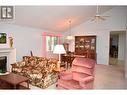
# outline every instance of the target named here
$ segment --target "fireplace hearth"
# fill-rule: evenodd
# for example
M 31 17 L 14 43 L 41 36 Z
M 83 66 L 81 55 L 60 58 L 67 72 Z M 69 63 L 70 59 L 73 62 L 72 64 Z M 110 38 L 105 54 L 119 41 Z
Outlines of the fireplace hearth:
M 1 56 L 0 59 L 0 73 L 5 73 L 7 70 L 7 57 L 5 56 Z

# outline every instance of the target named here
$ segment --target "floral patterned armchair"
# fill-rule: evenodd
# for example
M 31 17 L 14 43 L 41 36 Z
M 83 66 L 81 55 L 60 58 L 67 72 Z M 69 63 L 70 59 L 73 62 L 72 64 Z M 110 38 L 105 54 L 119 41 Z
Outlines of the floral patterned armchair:
M 15 64 L 11 64 L 12 66 L 12 72 L 25 76 L 29 78 L 31 84 L 38 87 L 43 88 L 45 88 L 49 86 L 57 81 L 58 77 L 57 73 L 52 70 L 56 67 L 56 65 L 58 60 L 50 58 L 50 59 L 45 58 L 41 57 L 29 56 L 24 56 L 23 59 L 23 61 L 14 63 Z

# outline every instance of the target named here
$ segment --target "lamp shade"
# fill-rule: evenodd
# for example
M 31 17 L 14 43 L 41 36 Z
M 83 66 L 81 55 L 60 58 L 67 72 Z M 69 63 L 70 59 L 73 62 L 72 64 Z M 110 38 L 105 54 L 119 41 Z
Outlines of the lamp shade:
M 54 49 L 53 53 L 58 54 L 62 54 L 66 53 L 65 49 L 64 49 L 63 45 L 56 45 Z
M 74 40 L 74 36 L 70 36 L 72 35 L 68 36 L 65 38 L 68 40 Z

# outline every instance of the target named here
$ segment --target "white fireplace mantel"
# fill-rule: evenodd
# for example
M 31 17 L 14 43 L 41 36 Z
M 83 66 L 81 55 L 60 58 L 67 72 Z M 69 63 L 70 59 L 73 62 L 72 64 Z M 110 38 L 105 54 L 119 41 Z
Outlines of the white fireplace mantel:
M 15 49 L 13 48 L 0 48 L 0 53 L 9 52 L 10 52 Z
M 11 64 L 15 63 L 16 61 L 16 49 L 14 48 L 0 48 L 0 56 L 7 56 L 7 71 L 11 71 Z

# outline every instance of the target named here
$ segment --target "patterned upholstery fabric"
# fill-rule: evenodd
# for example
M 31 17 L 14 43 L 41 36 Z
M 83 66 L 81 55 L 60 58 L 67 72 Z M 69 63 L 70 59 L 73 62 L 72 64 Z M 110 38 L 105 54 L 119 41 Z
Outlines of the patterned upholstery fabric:
M 14 63 L 15 64 L 11 64 L 12 66 L 12 72 L 25 76 L 29 78 L 31 84 L 38 87 L 43 88 L 45 88 L 51 85 L 56 82 L 58 78 L 58 74 L 52 70 L 56 67 L 56 64 L 58 60 L 51 58 L 49 59 L 40 57 L 30 56 L 24 56 L 23 59 L 23 61 Z

